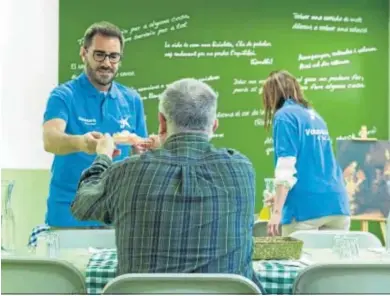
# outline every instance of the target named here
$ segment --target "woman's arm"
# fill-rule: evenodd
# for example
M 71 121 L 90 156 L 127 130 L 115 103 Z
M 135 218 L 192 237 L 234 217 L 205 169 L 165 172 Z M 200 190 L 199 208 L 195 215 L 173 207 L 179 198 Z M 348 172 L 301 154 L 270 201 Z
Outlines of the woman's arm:
M 297 158 L 298 150 L 299 137 L 296 126 L 291 121 L 276 119 L 274 123 L 273 133 L 276 164 L 275 169 L 275 179 L 276 193 L 271 218 L 268 225 L 268 233 L 271 235 L 279 235 L 279 227 L 281 219 L 282 210 L 286 200 L 289 191 L 296 183 L 298 179 L 294 176 L 297 172 L 295 166 Z

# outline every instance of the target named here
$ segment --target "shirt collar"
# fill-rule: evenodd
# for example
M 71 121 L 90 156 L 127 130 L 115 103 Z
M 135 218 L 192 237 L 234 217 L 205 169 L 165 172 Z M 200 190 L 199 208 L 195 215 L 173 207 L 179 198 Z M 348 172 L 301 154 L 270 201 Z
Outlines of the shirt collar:
M 197 150 L 205 150 L 205 149 L 210 147 L 211 144 L 210 144 L 209 140 L 208 135 L 201 133 L 190 132 L 186 132 L 184 133 L 179 133 L 169 136 L 165 143 L 163 144 L 163 148 L 169 150 L 174 150 L 180 148 L 186 148 L 186 147 Z
M 293 98 L 289 97 L 290 98 L 287 98 L 283 104 L 283 106 L 292 105 L 297 104 L 297 103 Z
M 84 71 L 83 73 L 78 76 L 78 78 L 77 78 L 81 85 L 84 90 L 89 95 L 87 96 L 96 97 L 102 97 L 102 92 L 97 89 L 96 88 L 89 80 Z M 117 87 L 115 82 L 113 81 L 110 88 L 107 93 L 107 96 L 113 99 L 117 98 L 118 96 L 118 87 Z

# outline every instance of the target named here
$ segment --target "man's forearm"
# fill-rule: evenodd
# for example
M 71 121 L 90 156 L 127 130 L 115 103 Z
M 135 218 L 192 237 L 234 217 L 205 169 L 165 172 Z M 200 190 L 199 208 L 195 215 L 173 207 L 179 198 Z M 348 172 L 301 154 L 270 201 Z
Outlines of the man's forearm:
M 110 223 L 110 218 L 107 209 L 110 202 L 106 199 L 110 198 L 106 194 L 108 189 L 107 178 L 108 176 L 104 174 L 112 164 L 112 160 L 106 155 L 98 155 L 92 165 L 82 173 L 79 183 L 75 199 L 72 204 L 71 207 L 72 212 L 75 217 L 80 220 L 97 220 L 106 223 Z
M 82 151 L 82 149 L 84 142 L 83 136 L 77 135 L 69 135 L 63 132 L 58 131 L 54 130 L 49 131 L 45 132 L 44 137 L 44 147 L 45 151 L 58 155 L 63 155 L 71 153 L 78 152 Z

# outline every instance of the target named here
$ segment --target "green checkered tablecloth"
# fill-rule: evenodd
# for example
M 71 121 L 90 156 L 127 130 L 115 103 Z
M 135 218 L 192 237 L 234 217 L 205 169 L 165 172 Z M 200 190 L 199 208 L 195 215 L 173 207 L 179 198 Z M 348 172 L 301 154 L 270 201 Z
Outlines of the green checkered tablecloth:
M 292 289 L 293 283 L 299 271 L 306 266 L 306 265 L 298 261 L 254 261 L 253 264 L 254 268 L 258 275 L 264 288 L 268 294 L 292 294 Z M 101 294 L 104 287 L 110 280 L 114 279 L 116 275 L 117 259 L 116 249 L 104 249 L 92 255 L 86 269 L 86 282 L 88 294 Z
M 261 283 L 267 294 L 286 294 L 291 295 L 294 281 L 300 271 L 308 266 L 300 261 L 287 261 L 267 260 L 265 261 L 254 261 L 253 266 L 255 271 L 258 275 L 260 279 Z

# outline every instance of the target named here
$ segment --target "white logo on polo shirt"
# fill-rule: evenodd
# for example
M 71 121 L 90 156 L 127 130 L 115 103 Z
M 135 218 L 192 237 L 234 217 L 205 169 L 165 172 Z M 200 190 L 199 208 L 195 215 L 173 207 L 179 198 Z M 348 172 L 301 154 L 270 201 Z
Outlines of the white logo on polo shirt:
M 311 120 L 315 120 L 317 116 L 315 111 L 313 110 L 309 110 L 306 112 L 308 112 L 311 119 Z
M 305 132 L 306 136 L 313 136 L 317 137 L 318 140 L 323 141 L 330 141 L 330 138 L 329 133 L 327 129 L 305 129 Z
M 88 125 L 96 125 L 97 122 L 96 119 L 89 119 L 79 116 L 78 119 L 79 120 L 85 124 Z
M 130 128 L 130 124 L 128 123 L 129 115 L 128 117 L 122 118 L 118 121 L 119 124 L 121 129 L 124 129 L 126 127 Z

